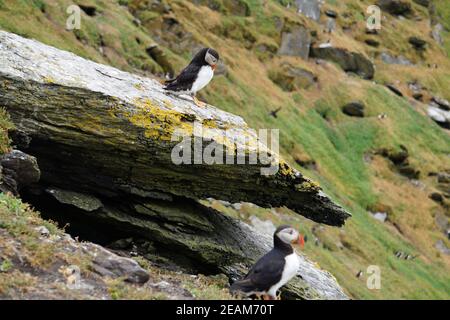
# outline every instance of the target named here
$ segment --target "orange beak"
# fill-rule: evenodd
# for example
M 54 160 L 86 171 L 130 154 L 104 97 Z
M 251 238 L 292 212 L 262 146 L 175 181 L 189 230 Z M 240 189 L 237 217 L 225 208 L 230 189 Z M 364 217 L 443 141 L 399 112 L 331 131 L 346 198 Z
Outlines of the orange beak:
M 217 66 L 216 64 L 215 64 L 211 66 L 213 71 L 215 71 L 215 70 Z
M 302 250 L 303 248 L 304 250 L 304 245 L 305 243 L 303 235 L 299 234 L 298 241 L 298 243 Z

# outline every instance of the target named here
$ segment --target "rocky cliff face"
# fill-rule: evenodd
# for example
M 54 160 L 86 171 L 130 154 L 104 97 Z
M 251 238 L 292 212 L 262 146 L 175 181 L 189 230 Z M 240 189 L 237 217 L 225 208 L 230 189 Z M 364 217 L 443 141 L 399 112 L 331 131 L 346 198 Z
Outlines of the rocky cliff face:
M 37 158 L 41 172 L 40 183 L 27 190 L 27 196 L 35 201 L 45 210 L 63 212 L 80 217 L 100 233 L 130 236 L 140 239 L 139 252 L 150 257 L 159 256 L 187 269 L 211 274 L 222 272 L 232 279 L 242 275 L 246 267 L 271 246 L 271 241 L 240 221 L 224 215 L 198 201 L 209 197 L 234 202 L 251 202 L 264 207 L 285 206 L 313 220 L 335 226 L 342 226 L 349 214 L 325 195 L 318 186 L 291 167 L 261 143 L 241 118 L 208 105 L 200 109 L 189 101 L 165 95 L 159 82 L 125 73 L 113 68 L 91 62 L 69 53 L 5 32 L 0 32 L 0 104 L 8 110 L 17 128 L 15 144 Z M 258 149 L 266 151 L 278 169 L 276 175 L 260 175 L 263 164 L 219 165 L 194 164 L 190 165 L 175 165 L 171 158 L 172 151 L 179 142 L 171 139 L 177 129 L 182 129 L 190 137 L 199 137 L 233 151 L 232 157 L 236 159 L 236 150 L 242 150 L 246 158 L 251 158 Z M 347 298 L 330 274 L 318 268 L 304 256 L 300 254 L 301 266 L 298 279 L 283 292 L 286 298 Z M 243 135 L 251 142 L 246 146 L 241 139 Z M 204 127 L 202 132 L 197 130 L 198 123 Z

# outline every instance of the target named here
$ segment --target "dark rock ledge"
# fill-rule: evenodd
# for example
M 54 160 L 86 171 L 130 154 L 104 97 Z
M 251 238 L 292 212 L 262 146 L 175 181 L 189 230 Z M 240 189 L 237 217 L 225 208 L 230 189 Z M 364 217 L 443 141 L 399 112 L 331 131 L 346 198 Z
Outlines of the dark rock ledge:
M 279 172 L 274 176 L 261 176 L 260 165 L 173 165 L 170 156 L 175 143 L 170 141 L 173 131 L 180 127 L 195 137 L 193 121 L 198 121 L 204 124 L 203 136 L 224 146 L 234 142 L 236 148 L 244 147 L 236 139 L 246 134 L 255 146 L 260 143 L 241 118 L 210 106 L 199 108 L 190 102 L 165 95 L 159 83 L 83 59 L 77 56 L 10 33 L 0 31 L 0 105 L 7 109 L 21 137 L 26 136 L 29 143 L 24 151 L 37 158 L 41 172 L 41 182 L 31 190 L 40 199 L 51 199 L 45 205 L 54 201 L 103 229 L 113 228 L 136 235 L 152 243 L 152 250 L 182 266 L 206 273 L 224 272 L 232 279 L 240 276 L 251 263 L 271 246 L 271 239 L 266 238 L 245 224 L 202 205 L 197 200 L 211 197 L 232 202 L 246 201 L 265 207 L 285 206 L 313 220 L 340 227 L 350 215 L 326 196 L 319 187 L 280 159 Z M 283 293 L 285 297 L 309 299 L 318 298 L 345 299 L 345 294 L 331 275 L 300 254 L 301 265 L 300 276 Z M 226 140 L 221 133 L 230 128 L 233 135 Z M 245 149 L 246 157 L 255 152 L 251 147 Z

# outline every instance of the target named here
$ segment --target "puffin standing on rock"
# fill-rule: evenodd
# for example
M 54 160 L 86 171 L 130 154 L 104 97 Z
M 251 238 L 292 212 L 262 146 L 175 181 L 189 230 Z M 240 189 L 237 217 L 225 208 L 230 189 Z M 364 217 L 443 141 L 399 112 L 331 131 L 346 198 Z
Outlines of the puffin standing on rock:
M 255 295 L 262 296 L 264 300 L 272 300 L 277 299 L 277 291 L 296 275 L 300 264 L 297 255 L 290 243 L 298 242 L 302 248 L 304 245 L 304 238 L 294 228 L 284 225 L 277 228 L 274 234 L 274 248 L 256 262 L 256 263 L 242 280 L 237 281 L 231 285 L 231 292 L 241 291 L 248 296 Z
M 196 97 L 196 93 L 207 85 L 213 78 L 215 69 L 219 60 L 219 54 L 214 49 L 208 48 L 204 48 L 197 53 L 187 67 L 183 69 L 177 77 L 171 80 L 166 81 L 164 89 L 170 92 L 178 95 L 185 94 L 191 95 L 194 101 L 197 106 L 203 106 Z

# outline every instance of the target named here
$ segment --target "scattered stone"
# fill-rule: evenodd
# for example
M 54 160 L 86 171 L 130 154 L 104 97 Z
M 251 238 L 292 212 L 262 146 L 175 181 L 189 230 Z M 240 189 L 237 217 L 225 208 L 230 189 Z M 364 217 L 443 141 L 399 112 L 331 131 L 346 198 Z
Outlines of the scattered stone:
M 415 49 L 421 51 L 425 50 L 427 43 L 426 41 L 418 37 L 413 36 L 408 39 L 408 41 L 414 48 Z
M 441 193 L 436 192 L 434 192 L 429 195 L 429 198 L 438 203 L 441 204 L 444 202 L 444 198 Z
M 48 229 L 44 226 L 39 226 L 33 229 L 40 234 L 40 236 L 44 237 L 46 238 L 50 236 L 50 233 Z
M 370 46 L 375 47 L 379 47 L 380 43 L 376 40 L 369 38 L 367 39 L 365 39 L 365 43 Z
M 328 17 L 336 19 L 338 15 L 338 13 L 336 11 L 328 9 L 328 10 L 325 11 L 326 16 L 328 16 Z
M 376 152 L 377 153 L 387 158 L 395 164 L 397 165 L 406 162 L 407 158 L 409 157 L 409 153 L 406 147 L 402 145 L 399 146 L 400 149 L 398 150 L 386 149 L 382 149 Z
M 397 16 L 401 15 L 404 16 L 410 14 L 412 11 L 411 5 L 409 2 L 402 0 L 378 0 L 376 4 L 383 10 L 393 15 L 397 15 Z
M 420 170 L 418 170 L 414 168 L 407 162 L 403 164 L 397 166 L 399 173 L 411 179 L 415 179 L 415 180 L 419 179 L 420 175 Z
M 296 4 L 298 9 L 298 12 L 315 21 L 319 21 L 321 12 L 320 9 L 320 4 L 318 0 L 296 0 Z
M 356 101 L 355 101 L 347 104 L 342 107 L 342 112 L 347 115 L 357 117 L 364 117 L 364 112 L 365 106 L 362 102 Z
M 448 232 L 450 229 L 450 227 L 449 218 L 444 214 L 440 212 L 437 212 L 435 216 L 435 222 L 440 231 L 447 236 L 448 236 Z
M 280 67 L 273 71 L 269 72 L 269 78 L 276 84 L 285 91 L 292 91 L 309 88 L 317 82 L 317 77 L 313 73 L 308 70 L 304 69 L 300 67 L 295 67 L 288 63 L 283 63 Z
M 432 106 L 429 106 L 427 112 L 428 116 L 440 126 L 446 129 L 450 129 L 450 111 L 446 111 Z
M 236 203 L 232 204 L 232 206 L 235 210 L 240 211 L 242 207 L 242 204 L 240 203 Z
M 440 45 L 443 45 L 443 42 L 442 33 L 444 29 L 443 25 L 440 23 L 438 23 L 432 27 L 431 35 L 434 40 Z
M 433 96 L 431 100 L 434 103 L 440 108 L 443 110 L 448 111 L 450 111 L 450 103 L 448 100 L 435 96 Z
M 142 24 L 141 20 L 135 17 L 134 17 L 132 21 L 133 23 L 136 27 L 140 27 Z
M 435 248 L 442 253 L 446 255 L 450 255 L 450 250 L 445 244 L 443 240 L 438 240 L 435 245 Z
M 307 59 L 310 53 L 311 37 L 309 30 L 302 26 L 294 26 L 288 31 L 282 32 L 282 38 L 280 47 L 278 51 L 278 55 L 293 56 L 298 56 L 304 59 Z
M 422 101 L 423 97 L 422 88 L 421 84 L 416 81 L 414 81 L 408 83 L 408 86 L 412 93 L 412 95 L 415 100 Z
M 327 21 L 325 31 L 327 33 L 331 33 L 335 30 L 336 26 L 336 20 L 333 18 L 328 18 Z
M 437 174 L 437 181 L 440 183 L 450 183 L 450 173 L 448 172 L 440 172 L 438 173 Z
M 126 281 L 133 283 L 142 284 L 149 280 L 149 275 L 137 262 L 132 259 L 119 256 L 98 245 L 91 243 L 82 243 L 81 246 L 84 251 L 92 256 L 93 256 L 93 267 L 94 271 L 102 276 L 107 276 L 113 278 L 125 277 Z
M 59 203 L 65 204 L 72 205 L 84 211 L 91 212 L 103 207 L 103 205 L 101 201 L 92 195 L 84 194 L 72 191 L 65 190 L 57 188 L 49 188 L 45 191 L 54 197 Z
M 168 289 L 172 286 L 171 285 L 169 282 L 165 281 L 161 281 L 157 283 L 152 284 L 154 283 L 151 284 L 152 287 L 163 291 Z
M 19 150 L 14 150 L 0 157 L 1 178 L 0 191 L 5 192 L 9 191 L 17 195 L 21 188 L 28 186 L 39 181 L 41 173 L 35 157 L 29 155 Z
M 382 61 L 387 64 L 397 64 L 401 65 L 412 66 L 413 64 L 411 61 L 406 58 L 402 56 L 395 57 L 385 52 L 382 52 L 380 56 Z
M 377 220 L 384 223 L 387 219 L 388 215 L 386 212 L 374 212 L 376 213 L 371 213 L 372 217 Z
M 392 84 L 387 84 L 386 87 L 395 94 L 401 97 L 403 97 L 403 93 L 396 87 Z
M 425 190 L 427 186 L 426 185 L 426 184 L 421 181 L 416 179 L 412 179 L 411 181 L 410 179 L 410 182 L 414 187 L 419 189 L 423 191 L 424 190 Z
M 360 76 L 365 79 L 371 79 L 374 77 L 375 69 L 373 63 L 367 58 L 363 55 L 359 53 L 349 51 L 343 48 L 337 48 L 329 46 L 330 47 L 312 47 L 310 53 L 311 57 L 327 60 L 337 63 L 345 72 L 352 72 Z

